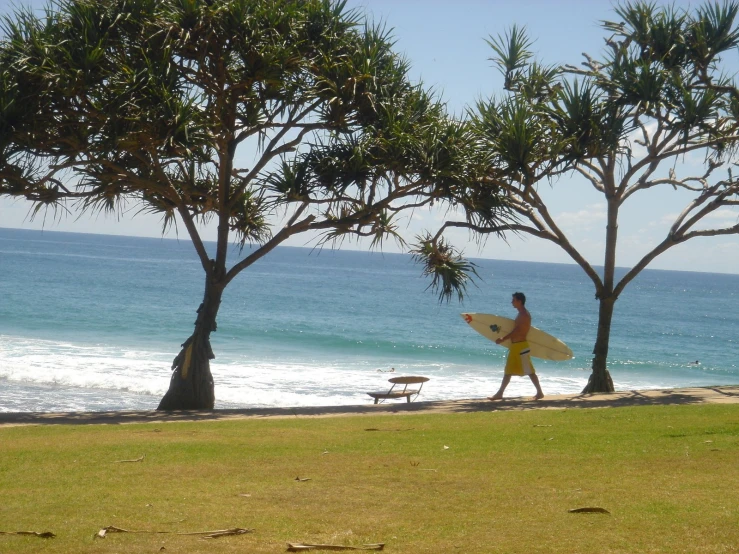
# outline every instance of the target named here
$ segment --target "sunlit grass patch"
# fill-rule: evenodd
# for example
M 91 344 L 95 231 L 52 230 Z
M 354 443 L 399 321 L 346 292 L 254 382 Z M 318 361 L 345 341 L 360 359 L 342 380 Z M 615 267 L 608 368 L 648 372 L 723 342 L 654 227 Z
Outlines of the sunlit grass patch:
M 0 429 L 0 531 L 53 531 L 56 539 L 0 535 L 0 552 L 157 552 L 278 552 L 285 551 L 287 541 L 354 545 L 384 542 L 388 552 L 736 552 L 739 536 L 739 407 L 712 405 L 428 415 L 370 416 L 123 425 L 10 427 Z M 211 539 L 171 534 L 229 529 L 252 528 L 255 533 Z M 94 533 L 107 526 L 169 534 L 117 534 L 93 540 Z M 568 509 L 601 506 L 610 514 L 573 514 Z

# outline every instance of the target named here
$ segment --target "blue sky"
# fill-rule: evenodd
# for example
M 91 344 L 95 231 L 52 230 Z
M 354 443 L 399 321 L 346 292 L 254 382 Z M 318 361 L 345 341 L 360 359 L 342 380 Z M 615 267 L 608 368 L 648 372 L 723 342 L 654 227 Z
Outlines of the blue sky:
M 412 65 L 412 77 L 434 88 L 447 103 L 450 112 L 460 114 L 478 99 L 502 94 L 501 79 L 489 59 L 492 53 L 485 39 L 502 33 L 514 24 L 526 26 L 531 37 L 536 39 L 534 49 L 541 60 L 548 64 L 565 63 L 580 64 L 583 52 L 596 55 L 601 52 L 604 36 L 598 24 L 599 20 L 615 18 L 611 2 L 600 0 L 539 1 L 415 0 L 348 0 L 348 5 L 366 11 L 373 19 L 384 21 L 396 37 L 396 51 L 405 55 Z M 624 206 L 620 223 L 620 240 L 617 263 L 621 266 L 631 266 L 663 238 L 672 218 L 681 211 L 690 198 L 669 188 L 637 194 Z M 580 180 L 563 178 L 546 191 L 551 211 L 569 234 L 572 241 L 592 264 L 601 265 L 605 216 L 603 198 Z M 672 249 L 655 260 L 650 268 L 739 273 L 739 236 L 696 239 Z M 467 255 L 474 257 L 571 263 L 571 259 L 553 244 L 530 237 L 510 237 L 507 242 L 491 238 L 481 247 L 461 231 L 449 236 Z M 161 226 L 158 218 L 131 215 L 117 220 L 103 215 L 46 222 L 46 229 L 160 237 Z M 0 200 L 0 227 L 41 228 L 43 221 L 28 222 L 26 203 Z M 444 215 L 437 212 L 417 212 L 406 221 L 408 239 L 424 228 L 433 228 Z M 737 222 L 739 210 L 725 210 L 720 213 L 723 222 Z M 735 72 L 739 68 L 739 53 L 735 52 L 726 60 Z M 297 246 L 310 244 L 305 237 L 294 237 L 290 244 Z M 0 11 L 6 13 L 13 3 L 0 0 Z M 675 5 L 685 7 L 692 4 L 679 0 Z M 388 242 L 385 250 L 394 252 L 395 246 Z M 33 0 L 32 6 L 42 6 L 45 2 Z M 690 171 L 689 158 L 682 169 Z M 210 229 L 204 235 L 212 237 Z

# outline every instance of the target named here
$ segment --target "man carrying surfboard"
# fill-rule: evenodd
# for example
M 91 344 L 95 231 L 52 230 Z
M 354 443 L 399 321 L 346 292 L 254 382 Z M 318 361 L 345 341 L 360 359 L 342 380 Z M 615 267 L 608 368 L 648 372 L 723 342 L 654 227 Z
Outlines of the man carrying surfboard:
M 503 380 L 498 391 L 488 400 L 500 400 L 513 375 L 528 375 L 537 390 L 534 399 L 542 399 L 544 395 L 530 357 L 530 351 L 527 336 L 531 327 L 531 315 L 525 307 L 526 297 L 522 292 L 515 292 L 512 296 L 512 304 L 518 311 L 513 330 L 505 336 L 496 339 L 496 344 L 500 344 L 505 341 L 510 339 L 511 343 L 506 363 Z

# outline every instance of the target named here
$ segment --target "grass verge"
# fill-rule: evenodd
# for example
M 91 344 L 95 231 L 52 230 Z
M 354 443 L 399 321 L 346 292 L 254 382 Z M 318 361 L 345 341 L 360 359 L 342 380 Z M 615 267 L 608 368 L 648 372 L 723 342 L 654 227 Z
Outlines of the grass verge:
M 214 422 L 0 428 L 0 531 L 52 531 L 55 539 L 0 534 L 0 553 L 285 552 L 287 541 L 354 545 L 385 542 L 387 552 L 408 553 L 581 553 L 739 553 L 739 405 L 707 405 L 449 414 L 250 420 Z M 172 534 L 234 528 L 254 528 L 251 534 L 210 539 Z M 165 531 L 169 534 L 119 534 L 93 540 L 93 534 L 107 525 L 133 530 Z M 572 514 L 569 509 L 601 506 L 611 514 Z

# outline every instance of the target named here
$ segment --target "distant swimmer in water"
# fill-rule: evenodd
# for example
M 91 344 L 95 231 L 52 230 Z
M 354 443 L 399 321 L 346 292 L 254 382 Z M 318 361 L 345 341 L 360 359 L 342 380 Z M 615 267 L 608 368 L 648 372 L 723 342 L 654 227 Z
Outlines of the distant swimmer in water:
M 395 372 L 395 368 L 393 366 L 390 370 L 386 370 L 380 369 L 376 370 L 379 372 Z
M 690 365 L 701 365 L 699 361 L 700 360 L 696 360 L 696 361 L 690 363 Z

